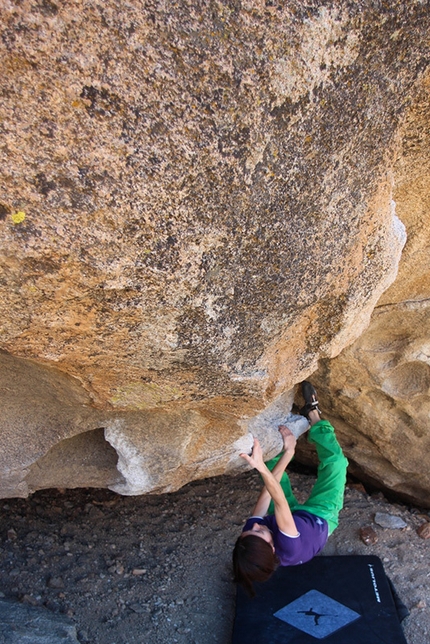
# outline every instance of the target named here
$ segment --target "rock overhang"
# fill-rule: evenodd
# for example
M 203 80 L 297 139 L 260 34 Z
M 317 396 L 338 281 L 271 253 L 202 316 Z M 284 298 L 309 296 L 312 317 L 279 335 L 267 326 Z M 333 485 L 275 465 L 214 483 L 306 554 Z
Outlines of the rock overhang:
M 150 13 L 127 6 L 115 20 L 109 2 L 104 8 L 84 7 L 78 16 L 65 6 L 50 14 L 26 2 L 5 12 L 5 85 L 11 119 L 6 118 L 5 187 L 1 197 L 3 337 L 1 346 L 13 355 L 31 358 L 77 378 L 97 415 L 78 431 L 91 431 L 125 415 L 164 411 L 168 416 L 191 410 L 219 411 L 223 419 L 209 423 L 212 432 L 232 427 L 227 449 L 216 462 L 205 450 L 198 457 L 212 464 L 198 474 L 222 471 L 246 423 L 291 391 L 295 384 L 315 370 L 319 358 L 336 355 L 365 329 L 376 301 L 395 276 L 404 238 L 393 214 L 392 168 L 400 119 L 423 68 L 427 19 L 422 3 L 394 3 L 377 11 L 366 5 L 305 8 L 295 1 L 277 11 L 252 4 L 219 6 L 215 14 L 182 4 Z M 143 420 L 136 431 L 144 435 L 149 421 Z M 64 421 L 55 419 L 48 434 Z

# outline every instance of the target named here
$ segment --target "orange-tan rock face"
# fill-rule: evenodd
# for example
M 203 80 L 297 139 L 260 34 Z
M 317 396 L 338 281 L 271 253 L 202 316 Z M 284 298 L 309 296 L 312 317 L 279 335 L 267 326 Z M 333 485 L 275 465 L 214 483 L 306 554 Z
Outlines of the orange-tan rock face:
M 324 361 L 315 377 L 330 415 L 344 442 L 354 472 L 370 482 L 382 484 L 401 495 L 428 507 L 430 496 L 430 237 L 429 223 L 430 203 L 430 117 L 430 78 L 427 74 L 420 85 L 402 128 L 398 162 L 395 168 L 395 197 L 398 213 L 408 230 L 408 237 L 395 283 L 384 293 L 375 310 L 369 327 L 357 341 L 332 361 Z
M 3 404 L 8 413 L 1 422 L 3 496 L 55 485 L 106 485 L 127 494 L 174 489 L 190 479 L 239 468 L 238 450 L 249 448 L 248 426 L 256 427 L 269 455 L 280 447 L 275 425 L 291 408 L 293 386 L 316 368 L 318 359 L 335 356 L 365 330 L 376 302 L 395 277 L 405 235 L 393 205 L 393 163 L 404 107 L 413 97 L 426 54 L 427 11 L 420 2 L 371 10 L 364 2 L 347 9 L 340 3 L 310 10 L 297 0 L 277 9 L 258 3 L 200 5 L 183 2 L 152 8 L 132 4 L 34 3 L 25 0 L 2 7 L 2 180 L 0 198 L 1 328 Z

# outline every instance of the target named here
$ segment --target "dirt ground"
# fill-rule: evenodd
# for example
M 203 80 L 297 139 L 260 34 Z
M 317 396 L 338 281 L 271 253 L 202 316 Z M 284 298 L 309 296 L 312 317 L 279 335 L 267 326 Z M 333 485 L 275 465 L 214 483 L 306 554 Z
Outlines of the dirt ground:
M 81 644 L 229 644 L 234 616 L 235 588 L 232 581 L 231 550 L 258 494 L 261 480 L 254 471 L 235 477 L 221 477 L 194 482 L 172 494 L 134 497 L 122 497 L 105 490 L 49 490 L 38 492 L 28 499 L 9 499 L 0 501 L 2 509 L 0 524 L 0 590 L 3 595 L 69 615 L 75 622 Z M 428 512 L 400 504 L 389 504 L 381 494 L 371 495 L 351 483 L 347 488 L 339 528 L 329 539 L 322 555 L 375 554 L 382 559 L 385 569 L 411 614 L 402 624 L 408 644 L 427 644 L 430 640 L 430 539 L 419 538 L 416 529 L 430 518 Z M 398 515 L 408 524 L 405 529 L 386 529 L 372 523 L 376 512 Z M 304 500 L 315 479 L 309 475 L 293 471 L 291 478 L 296 495 Z M 373 525 L 379 539 L 375 545 L 365 545 L 360 539 L 359 528 Z

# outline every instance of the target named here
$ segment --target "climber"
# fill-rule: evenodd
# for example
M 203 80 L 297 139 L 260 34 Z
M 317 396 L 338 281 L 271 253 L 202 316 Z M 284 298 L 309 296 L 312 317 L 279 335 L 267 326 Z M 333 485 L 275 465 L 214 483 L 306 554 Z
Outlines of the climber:
M 251 517 L 247 520 L 233 551 L 233 564 L 235 580 L 243 586 L 250 596 L 254 596 L 253 581 L 263 582 L 268 579 L 278 566 L 291 566 L 307 562 L 322 550 L 329 536 L 338 525 L 338 516 L 342 507 L 348 462 L 335 436 L 333 427 L 328 421 L 321 420 L 316 391 L 310 382 L 304 381 L 301 386 L 305 404 L 299 412 L 310 422 L 309 441 L 315 444 L 319 460 L 317 479 L 309 497 L 303 505 L 299 504 L 293 494 L 290 482 L 285 469 L 295 454 L 296 438 L 284 424 L 279 427 L 283 442 L 283 452 L 272 460 L 264 463 L 260 442 L 255 438 L 251 455 L 240 454 L 252 467 L 258 470 L 264 483 Z

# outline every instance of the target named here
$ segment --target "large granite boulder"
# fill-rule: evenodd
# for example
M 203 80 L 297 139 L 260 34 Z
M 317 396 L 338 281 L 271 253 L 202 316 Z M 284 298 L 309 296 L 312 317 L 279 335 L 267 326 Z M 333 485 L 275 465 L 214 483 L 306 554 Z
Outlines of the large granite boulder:
M 396 495 L 428 507 L 430 503 L 430 231 L 429 223 L 430 197 L 430 74 L 423 78 L 402 126 L 398 160 L 395 166 L 395 190 L 396 210 L 407 228 L 408 237 L 395 283 L 382 296 L 373 314 L 369 327 L 357 341 L 333 360 L 324 360 L 314 378 L 321 393 L 321 401 L 339 434 L 351 463 L 350 469 L 363 480 L 396 493 Z
M 239 469 L 238 449 L 250 447 L 250 428 L 259 435 L 269 455 L 280 447 L 275 424 L 291 410 L 294 385 L 317 368 L 318 358 L 332 358 L 361 335 L 382 293 L 394 280 L 406 234 L 394 208 L 392 171 L 404 109 L 413 98 L 426 61 L 429 15 L 421 1 L 374 6 L 366 2 L 305 5 L 299 0 L 276 6 L 271 3 L 175 3 L 151 7 L 111 2 L 78 6 L 25 0 L 2 8 L 2 188 L 0 196 L 1 334 L 5 409 L 0 431 L 8 456 L 3 458 L 0 495 L 26 495 L 34 489 L 56 485 L 105 485 L 126 494 L 175 489 L 190 479 Z M 10 377 L 17 372 L 20 388 Z

